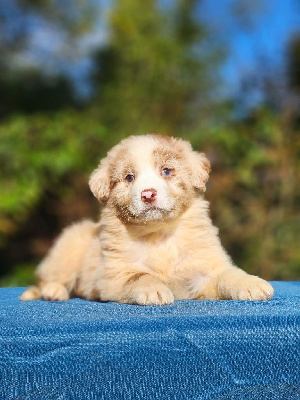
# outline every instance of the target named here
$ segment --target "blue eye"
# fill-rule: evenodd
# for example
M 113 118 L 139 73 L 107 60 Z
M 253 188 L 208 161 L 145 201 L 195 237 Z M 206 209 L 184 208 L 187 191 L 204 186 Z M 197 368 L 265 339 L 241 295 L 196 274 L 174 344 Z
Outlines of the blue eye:
M 167 168 L 163 168 L 162 171 L 162 175 L 165 176 L 171 176 L 173 171 L 171 169 Z
M 125 178 L 125 179 L 127 182 L 131 182 L 135 179 L 134 175 L 130 174 L 128 174 Z

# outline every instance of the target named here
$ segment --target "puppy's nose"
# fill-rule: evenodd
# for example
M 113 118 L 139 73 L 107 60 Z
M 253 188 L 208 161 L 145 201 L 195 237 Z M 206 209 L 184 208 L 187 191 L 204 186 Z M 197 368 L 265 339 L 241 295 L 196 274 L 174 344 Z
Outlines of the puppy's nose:
M 154 202 L 157 194 L 157 191 L 155 189 L 151 188 L 152 189 L 147 189 L 143 190 L 141 194 L 141 198 L 143 202 L 150 203 Z

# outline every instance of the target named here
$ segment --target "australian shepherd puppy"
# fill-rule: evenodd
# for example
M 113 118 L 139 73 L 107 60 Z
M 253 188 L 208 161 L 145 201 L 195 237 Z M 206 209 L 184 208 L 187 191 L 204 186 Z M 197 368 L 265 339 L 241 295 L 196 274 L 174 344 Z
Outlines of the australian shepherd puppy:
M 149 134 L 144 136 L 131 136 L 112 148 L 91 175 L 89 184 L 94 195 L 104 205 L 99 223 L 86 220 L 66 228 L 37 269 L 38 284 L 28 288 L 21 296 L 22 300 L 42 299 L 52 301 L 64 301 L 77 296 L 90 300 L 107 301 L 145 305 L 159 305 L 170 304 L 179 299 L 198 299 L 269 300 L 273 294 L 273 287 L 264 280 L 248 274 L 235 266 L 221 245 L 217 228 L 213 226 L 209 214 L 209 204 L 203 197 L 210 170 L 210 163 L 203 153 L 195 152 L 189 143 L 180 139 Z

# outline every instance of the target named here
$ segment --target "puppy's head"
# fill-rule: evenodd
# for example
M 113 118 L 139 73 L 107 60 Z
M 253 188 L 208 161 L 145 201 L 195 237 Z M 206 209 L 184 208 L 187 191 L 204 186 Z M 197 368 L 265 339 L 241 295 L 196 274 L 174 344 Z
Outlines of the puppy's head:
M 94 195 L 102 202 L 106 201 L 115 208 L 118 216 L 123 222 L 140 223 L 154 222 L 177 217 L 190 206 L 192 198 L 196 195 L 195 189 L 205 191 L 205 185 L 208 179 L 210 164 L 204 154 L 193 151 L 191 146 L 188 142 L 178 139 L 151 134 L 143 136 L 132 136 L 122 141 L 108 152 L 107 157 L 103 159 L 97 169 L 92 173 L 89 184 Z

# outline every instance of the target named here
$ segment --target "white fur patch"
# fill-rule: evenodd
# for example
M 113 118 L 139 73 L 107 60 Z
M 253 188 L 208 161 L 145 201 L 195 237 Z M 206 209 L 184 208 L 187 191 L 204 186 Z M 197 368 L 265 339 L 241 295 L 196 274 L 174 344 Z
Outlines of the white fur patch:
M 194 275 L 194 276 L 191 280 L 189 289 L 192 295 L 194 296 L 198 296 L 204 290 L 210 279 L 210 277 L 203 273 L 199 272 Z

